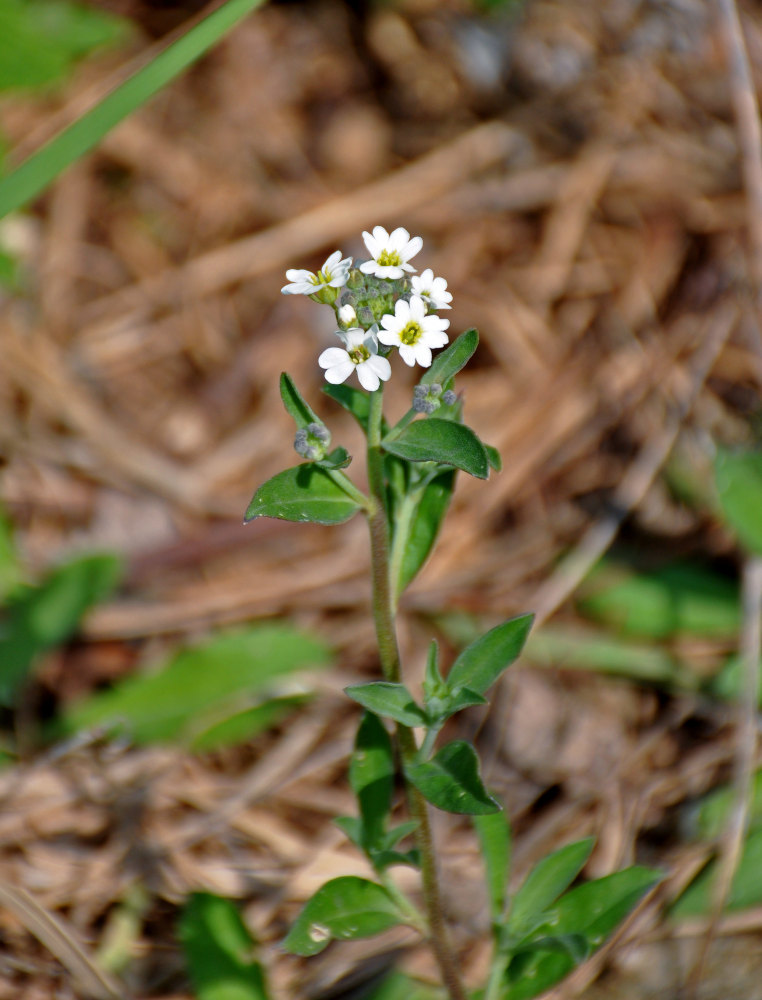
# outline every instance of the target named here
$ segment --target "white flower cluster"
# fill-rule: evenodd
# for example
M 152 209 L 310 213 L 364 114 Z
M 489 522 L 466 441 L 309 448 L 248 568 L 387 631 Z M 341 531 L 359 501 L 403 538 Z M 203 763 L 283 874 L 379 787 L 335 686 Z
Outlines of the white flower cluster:
M 452 298 L 445 279 L 434 276 L 431 269 L 409 276 L 415 269 L 409 261 L 422 249 L 422 240 L 401 227 L 389 233 L 379 225 L 371 232 L 363 232 L 363 241 L 372 258 L 352 269 L 352 258 L 342 258 L 340 250 L 332 253 L 317 273 L 293 268 L 285 272 L 290 283 L 282 288 L 283 294 L 305 294 L 334 308 L 340 329 L 336 331 L 344 346 L 327 348 L 317 359 L 327 381 L 334 384 L 343 383 L 355 370 L 362 388 L 373 392 L 392 375 L 387 355 L 396 346 L 405 365 L 428 367 L 432 362 L 432 350 L 447 345 L 449 321 L 436 315 L 436 310 L 450 309 Z M 379 344 L 388 349 L 380 354 Z

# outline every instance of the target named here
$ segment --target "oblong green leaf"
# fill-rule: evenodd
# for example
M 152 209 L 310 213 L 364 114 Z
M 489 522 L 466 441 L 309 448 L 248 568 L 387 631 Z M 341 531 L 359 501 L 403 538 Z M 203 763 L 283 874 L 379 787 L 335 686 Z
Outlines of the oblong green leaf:
M 122 570 L 121 560 L 109 553 L 80 557 L 55 569 L 38 586 L 15 589 L 0 627 L 0 704 L 10 705 L 38 655 L 48 649 L 63 642 L 75 633 L 84 614 L 90 607 L 110 594 L 116 585 Z
M 510 827 L 505 812 L 473 816 L 473 821 L 479 841 L 481 854 L 484 862 L 486 883 L 492 919 L 497 922 L 502 916 L 505 908 L 507 883 L 510 865 L 511 843 Z
M 726 903 L 726 910 L 730 911 L 759 906 L 762 902 L 762 830 L 756 829 L 746 837 L 737 867 L 735 871 Z M 680 896 L 670 910 L 670 916 L 675 919 L 682 919 L 708 915 L 712 913 L 716 896 L 717 862 L 714 860 L 705 866 Z
M 464 687 L 483 695 L 497 679 L 502 671 L 515 661 L 522 649 L 529 633 L 534 618 L 533 614 L 524 614 L 516 617 L 494 628 L 471 644 L 460 653 L 450 670 L 446 679 L 448 687 L 452 692 L 459 687 Z
M 183 910 L 179 927 L 179 934 L 197 1000 L 270 1000 L 262 966 L 250 958 L 254 943 L 236 906 L 230 901 L 212 894 L 199 892 L 191 895 Z
M 500 472 L 502 468 L 502 459 L 500 453 L 495 447 L 484 444 L 490 466 L 493 469 L 497 472 Z
M 363 844 L 374 847 L 380 841 L 386 819 L 391 807 L 395 773 L 393 749 L 390 736 L 380 719 L 370 712 L 366 712 L 358 728 L 353 752 L 350 760 L 349 777 L 351 787 L 358 801 L 363 830 Z
M 393 899 L 383 887 L 368 880 L 353 876 L 344 876 L 332 880 L 323 885 L 307 903 L 282 944 L 288 952 L 304 956 L 315 955 L 324 949 L 332 939 L 346 940 L 371 936 L 406 921 Z
M 424 373 L 420 380 L 420 384 L 445 383 L 462 369 L 470 359 L 476 350 L 479 340 L 478 332 L 473 327 L 463 333 L 451 344 L 435 358 L 431 365 Z
M 245 514 L 244 523 L 263 516 L 298 522 L 310 522 L 328 525 L 343 523 L 355 515 L 361 508 L 359 504 L 345 493 L 334 481 L 327 471 L 308 462 L 298 466 L 285 470 L 266 482 L 256 491 Z
M 563 895 L 558 902 L 547 910 L 547 920 L 535 931 L 538 936 L 551 935 L 584 934 L 593 949 L 597 948 L 645 894 L 663 878 L 661 872 L 640 866 L 634 866 L 578 886 Z
M 0 218 L 17 209 L 44 190 L 55 177 L 97 144 L 111 129 L 160 90 L 164 86 L 203 54 L 240 20 L 261 4 L 264 0 L 229 0 L 180 38 L 171 44 L 125 82 L 0 181 Z
M 344 447 L 337 447 L 322 459 L 315 462 L 318 467 L 325 469 L 342 469 L 347 467 L 351 463 L 352 458 Z
M 403 545 L 403 553 L 396 588 L 398 597 L 413 580 L 429 556 L 449 506 L 455 483 L 456 473 L 455 469 L 447 469 L 440 473 L 425 486 L 412 514 L 407 522 L 404 539 L 394 539 L 393 545 Z
M 715 480 L 724 517 L 745 547 L 756 554 L 762 554 L 762 451 L 731 452 L 720 449 L 715 460 Z
M 109 690 L 99 692 L 68 708 L 60 723 L 64 732 L 70 733 L 94 726 L 120 726 L 139 744 L 171 742 L 193 743 L 209 727 L 240 714 L 243 700 L 267 701 L 282 691 L 283 678 L 287 675 L 326 665 L 331 661 L 330 651 L 324 643 L 289 626 L 270 624 L 258 624 L 247 628 L 217 635 L 198 645 L 175 653 L 166 663 L 147 673 L 126 677 Z
M 500 805 L 485 789 L 479 774 L 479 762 L 476 752 L 472 746 L 464 741 L 455 741 L 443 747 L 431 760 L 407 766 L 405 773 L 410 781 L 430 803 L 445 811 L 462 814 L 480 815 L 500 811 Z
M 311 408 L 302 396 L 288 373 L 282 372 L 280 378 L 280 393 L 284 406 L 300 429 L 311 423 L 323 423 Z
M 327 384 L 322 387 L 322 391 L 349 412 L 355 419 L 367 435 L 370 405 L 370 398 L 368 394 L 345 384 Z
M 516 937 L 520 937 L 532 924 L 536 916 L 546 910 L 569 886 L 577 876 L 588 859 L 594 845 L 594 838 L 590 837 L 564 846 L 540 861 L 532 870 L 522 885 L 513 897 L 508 925 L 509 929 Z
M 401 458 L 415 462 L 431 461 L 458 468 L 478 478 L 487 479 L 489 474 L 489 461 L 483 444 L 472 430 L 464 425 L 447 420 L 432 417 L 422 420 L 417 420 L 405 427 L 399 436 L 382 440 L 382 448 Z
M 416 703 L 414 698 L 403 684 L 382 681 L 350 686 L 344 689 L 347 695 L 374 714 L 390 718 L 404 726 L 415 727 L 425 726 L 427 722 L 426 713 Z

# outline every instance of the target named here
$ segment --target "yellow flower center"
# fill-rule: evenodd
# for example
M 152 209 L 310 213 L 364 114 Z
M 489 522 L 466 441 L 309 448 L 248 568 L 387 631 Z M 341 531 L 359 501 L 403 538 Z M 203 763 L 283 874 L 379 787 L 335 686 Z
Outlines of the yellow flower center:
M 360 344 L 347 352 L 351 361 L 356 365 L 368 360 L 371 356 L 369 351 L 364 345 Z
M 399 267 L 401 264 L 401 259 L 399 253 L 396 251 L 391 251 L 383 250 L 377 259 L 377 263 L 381 266 L 388 266 Z
M 330 272 L 320 270 L 316 274 L 311 276 L 310 280 L 314 285 L 327 284 L 332 280 L 332 276 Z
M 415 345 L 420 339 L 424 331 L 418 322 L 410 320 L 400 333 L 400 341 L 403 345 L 410 346 Z

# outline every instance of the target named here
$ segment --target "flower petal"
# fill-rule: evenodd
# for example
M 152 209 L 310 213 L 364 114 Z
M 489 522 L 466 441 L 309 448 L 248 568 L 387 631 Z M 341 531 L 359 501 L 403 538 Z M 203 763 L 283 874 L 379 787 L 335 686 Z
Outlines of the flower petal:
M 404 252 L 404 256 L 406 261 L 414 256 L 422 249 L 423 241 L 421 237 L 413 237 L 409 242 Z
M 326 260 L 321 270 L 325 273 L 332 273 L 335 269 L 341 259 L 341 251 L 337 250 L 330 255 Z
M 386 329 L 378 332 L 377 336 L 380 343 L 387 346 L 392 346 L 399 345 L 400 341 L 399 331 L 390 330 Z
M 368 391 L 376 391 L 380 383 L 379 378 L 371 368 L 368 361 L 360 363 L 357 367 L 357 373 L 361 386 Z
M 410 239 L 410 234 L 404 227 L 398 227 L 390 233 L 388 247 L 390 251 L 396 251 L 400 253 L 405 249 Z
M 413 349 L 415 353 L 415 360 L 423 367 L 429 367 L 432 362 L 432 356 L 431 349 L 420 341 Z
M 387 358 L 378 355 L 374 355 L 364 363 L 372 369 L 379 378 L 384 381 L 388 380 L 391 375 L 391 365 Z
M 415 348 L 409 345 L 400 345 L 399 349 L 399 353 L 404 363 L 411 367 L 415 365 L 416 359 L 416 355 Z
M 341 348 L 335 347 L 330 347 L 323 351 L 318 358 L 318 365 L 323 368 L 328 368 L 345 363 L 351 363 L 347 351 Z
M 342 383 L 349 377 L 356 366 L 348 359 L 346 362 L 329 368 L 325 371 L 325 377 L 328 382 L 332 384 L 338 384 Z

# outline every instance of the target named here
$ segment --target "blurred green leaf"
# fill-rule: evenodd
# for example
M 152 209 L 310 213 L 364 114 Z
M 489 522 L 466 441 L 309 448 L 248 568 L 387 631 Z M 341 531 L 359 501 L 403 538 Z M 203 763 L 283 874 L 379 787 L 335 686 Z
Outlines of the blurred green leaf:
M 268 1000 L 270 994 L 266 987 L 263 968 L 253 957 L 254 943 L 235 905 L 230 901 L 208 893 L 193 893 L 185 905 L 180 919 L 179 932 L 190 976 L 198 1000 Z
M 400 972 L 394 970 L 383 981 L 380 985 L 365 996 L 363 1000 L 446 1000 L 444 989 L 430 984 L 424 983 Z
M 60 173 L 90 150 L 117 124 L 154 95 L 216 43 L 220 38 L 244 17 L 261 4 L 264 0 L 228 0 L 180 38 L 169 45 L 146 65 L 14 170 L 0 180 L 0 218 L 21 207 L 44 190 Z
M 495 471 L 500 472 L 502 469 L 502 459 L 498 450 L 492 446 L 484 444 L 490 466 Z
M 320 888 L 307 903 L 283 943 L 283 947 L 289 952 L 304 956 L 310 956 L 319 953 L 334 939 L 347 940 L 371 936 L 406 921 L 389 893 L 380 885 L 355 876 L 345 876 L 331 880 Z
M 455 483 L 456 471 L 450 467 L 438 474 L 424 487 L 419 496 L 411 496 L 409 500 L 403 501 L 403 508 L 407 514 L 403 522 L 399 514 L 393 520 L 393 545 L 395 549 L 401 547 L 402 555 L 396 589 L 397 597 L 401 594 L 416 576 L 430 554 L 450 503 Z M 407 503 L 412 509 L 407 513 Z
M 350 760 L 349 776 L 350 784 L 358 802 L 362 824 L 362 846 L 371 847 L 379 844 L 391 806 L 395 773 L 393 749 L 390 737 L 383 724 L 376 715 L 366 711 L 358 728 L 353 753 Z
M 405 726 L 414 727 L 424 727 L 427 721 L 426 714 L 416 703 L 413 697 L 403 684 L 387 682 L 369 682 L 363 684 L 350 686 L 344 689 L 347 695 L 374 714 L 389 718 Z
M 762 554 L 762 451 L 747 451 L 731 452 L 719 449 L 715 463 L 715 480 L 724 517 L 744 547 L 758 555 Z
M 697 838 L 715 840 L 722 834 L 730 817 L 736 794 L 731 785 L 726 785 L 713 791 L 704 797 L 692 811 L 693 815 L 688 822 L 689 834 Z M 748 820 L 750 833 L 762 827 L 762 771 L 757 771 L 754 776 L 750 795 Z
M 485 789 L 479 774 L 479 761 L 474 747 L 464 741 L 454 741 L 444 747 L 430 760 L 407 766 L 405 772 L 408 779 L 430 803 L 445 811 L 473 815 L 500 812 L 500 805 Z
M 649 573 L 622 576 L 622 570 L 606 564 L 591 576 L 577 602 L 581 612 L 601 622 L 614 626 L 627 635 L 661 639 L 683 634 L 703 636 L 729 636 L 737 634 L 740 623 L 740 613 L 738 589 L 735 583 L 700 566 L 677 564 Z
M 340 469 L 345 468 L 351 463 L 352 459 L 346 449 L 342 447 L 337 447 L 322 459 L 315 462 L 318 467 L 325 469 Z
M 129 677 L 116 684 L 111 690 L 98 693 L 68 709 L 60 722 L 66 731 L 71 732 L 98 725 L 124 728 L 137 743 L 172 742 L 192 743 L 204 737 L 205 730 L 241 713 L 241 699 L 256 699 L 261 703 L 283 696 L 283 678 L 288 674 L 327 665 L 331 658 L 328 648 L 321 642 L 286 625 L 259 625 L 219 635 L 198 646 L 177 652 L 166 664 L 150 673 Z
M 384 438 L 381 443 L 385 450 L 408 461 L 418 462 L 431 461 L 460 469 L 478 478 L 487 479 L 489 472 L 489 462 L 484 446 L 475 433 L 469 428 L 456 422 L 431 417 L 414 421 L 393 438 Z
M 4 603 L 12 593 L 23 582 L 22 570 L 15 544 L 12 526 L 9 520 L 0 509 L 0 604 Z
M 505 812 L 473 816 L 473 821 L 478 837 L 485 868 L 485 878 L 493 922 L 501 918 L 505 909 L 507 884 L 510 866 L 511 844 L 511 836 L 510 827 Z
M 739 653 L 729 656 L 719 672 L 708 681 L 703 690 L 708 694 L 713 697 L 728 701 L 736 701 L 745 696 L 745 683 L 744 676 L 745 670 L 743 658 Z M 762 689 L 759 693 L 758 707 L 762 708 Z M 762 660 L 758 668 L 762 671 Z
M 360 505 L 339 487 L 326 471 L 310 463 L 305 463 L 279 473 L 261 486 L 255 493 L 245 514 L 245 523 L 260 517 L 269 517 L 298 522 L 309 522 L 330 525 L 342 523 L 350 519 L 361 509 Z
M 38 586 L 15 590 L 0 622 L 0 704 L 10 706 L 38 656 L 44 651 L 62 643 L 74 635 L 85 612 L 112 592 L 123 570 L 120 560 L 114 555 L 91 555 L 74 560 L 52 571 Z
M 545 626 L 529 638 L 524 653 L 527 660 L 536 664 L 554 668 L 599 671 L 629 678 L 641 682 L 656 682 L 693 690 L 698 687 L 698 678 L 679 662 L 670 650 L 659 647 L 638 644 L 631 640 L 617 639 L 602 632 L 576 626 Z
M 451 344 L 435 357 L 431 365 L 424 373 L 418 383 L 428 385 L 435 383 L 443 385 L 463 368 L 474 354 L 478 346 L 479 338 L 477 330 L 472 328 L 463 333 Z
M 201 719 L 202 725 L 200 731 L 195 729 L 192 720 L 188 722 L 187 742 L 191 750 L 199 753 L 212 751 L 239 745 L 251 740 L 260 733 L 275 726 L 307 702 L 310 695 L 299 695 L 276 697 L 231 715 L 229 703 L 225 702 L 221 707 L 224 718 L 209 725 L 208 712 L 203 714 Z
M 127 36 L 130 22 L 88 5 L 60 0 L 3 0 L 0 4 L 0 91 L 34 89 L 60 82 L 66 77 L 76 61 L 95 49 L 119 42 Z
M 762 903 L 762 830 L 756 829 L 746 838 L 738 865 L 735 872 L 727 901 L 726 910 L 737 910 L 758 906 Z M 702 870 L 670 909 L 670 916 L 676 919 L 709 915 L 712 911 L 716 888 L 717 868 L 717 861 L 712 861 Z
M 502 673 L 520 654 L 531 628 L 534 616 L 525 613 L 495 627 L 472 643 L 458 655 L 447 676 L 446 681 L 448 688 L 452 691 L 460 687 L 469 689 L 483 695 Z
M 586 838 L 563 847 L 544 858 L 535 866 L 514 896 L 511 905 L 508 927 L 511 933 L 518 938 L 527 932 L 539 914 L 543 913 L 569 886 L 578 875 L 587 861 L 594 845 L 594 838 Z

